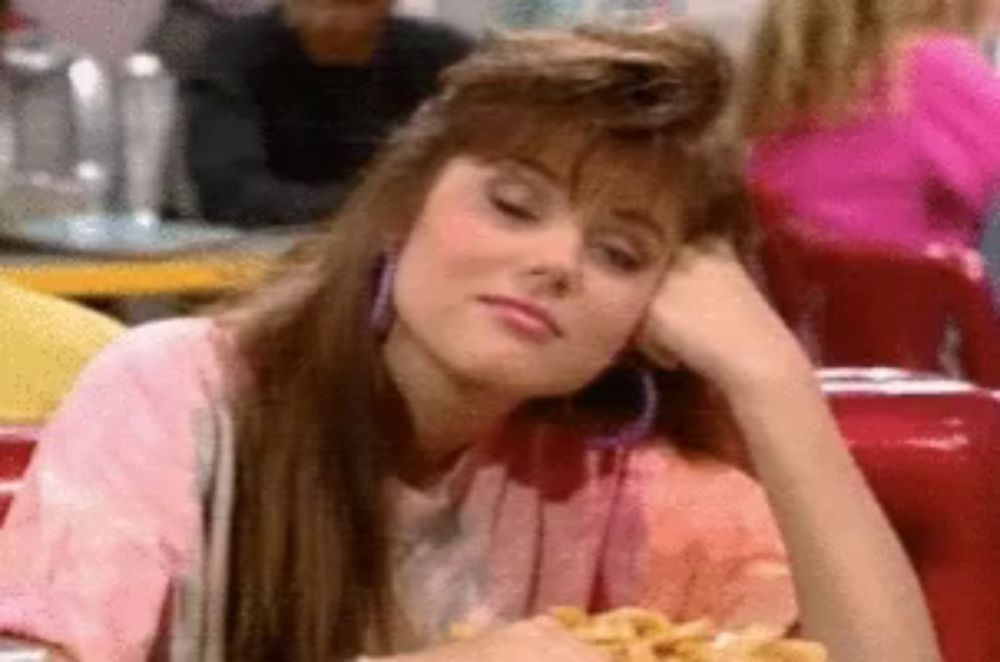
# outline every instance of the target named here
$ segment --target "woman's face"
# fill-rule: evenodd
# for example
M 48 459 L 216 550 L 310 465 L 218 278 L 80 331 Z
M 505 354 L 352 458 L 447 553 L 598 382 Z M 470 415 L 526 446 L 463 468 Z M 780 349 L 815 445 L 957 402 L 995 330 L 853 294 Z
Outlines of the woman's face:
M 588 205 L 586 213 L 574 204 L 565 186 L 542 162 L 512 161 L 490 162 L 461 156 L 445 165 L 400 255 L 395 290 L 397 322 L 391 334 L 405 337 L 459 380 L 524 399 L 572 393 L 595 379 L 629 344 L 664 273 L 670 245 L 666 219 L 653 217 L 649 200 L 623 192 Z

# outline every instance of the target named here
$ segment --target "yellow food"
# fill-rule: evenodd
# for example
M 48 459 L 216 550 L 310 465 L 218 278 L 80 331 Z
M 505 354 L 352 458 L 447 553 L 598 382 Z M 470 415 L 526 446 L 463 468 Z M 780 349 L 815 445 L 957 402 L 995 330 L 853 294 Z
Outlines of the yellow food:
M 590 616 L 580 609 L 564 607 L 552 610 L 552 615 L 575 636 L 605 652 L 610 662 L 827 662 L 826 650 L 817 643 L 784 638 L 779 630 L 763 626 L 754 626 L 735 632 L 717 632 L 710 622 L 704 620 L 678 624 L 672 623 L 659 613 L 637 608 L 624 608 Z
M 784 638 L 780 630 L 764 626 L 755 626 L 732 632 L 718 632 L 708 620 L 702 620 L 678 624 L 669 621 L 660 613 L 638 608 L 623 608 L 591 616 L 579 608 L 561 607 L 549 612 L 574 636 L 605 653 L 609 662 L 827 662 L 827 651 L 818 643 Z M 451 631 L 452 639 L 468 639 L 478 634 L 474 628 L 456 624 Z

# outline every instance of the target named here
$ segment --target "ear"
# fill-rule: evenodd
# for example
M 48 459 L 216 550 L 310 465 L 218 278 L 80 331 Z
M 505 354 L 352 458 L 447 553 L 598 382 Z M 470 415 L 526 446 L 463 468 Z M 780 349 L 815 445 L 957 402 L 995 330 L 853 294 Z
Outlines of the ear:
M 381 340 L 386 338 L 394 320 L 393 300 L 392 302 L 398 259 L 398 253 L 387 252 L 382 255 L 377 271 L 374 296 L 372 303 L 370 318 L 370 323 L 373 330 Z

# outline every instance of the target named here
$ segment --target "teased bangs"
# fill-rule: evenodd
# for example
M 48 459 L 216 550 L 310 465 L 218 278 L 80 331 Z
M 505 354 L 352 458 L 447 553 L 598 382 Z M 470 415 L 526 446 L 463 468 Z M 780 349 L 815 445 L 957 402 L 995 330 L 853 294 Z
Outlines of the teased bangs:
M 455 123 L 457 139 L 452 146 L 456 153 L 470 154 L 491 161 L 509 160 L 538 166 L 554 175 L 565 187 L 571 199 L 585 214 L 613 208 L 644 212 L 663 225 L 665 236 L 682 241 L 691 234 L 687 224 L 691 217 L 685 211 L 682 165 L 684 148 L 660 136 L 619 134 L 601 127 L 593 118 L 542 112 L 537 108 L 512 106 L 468 109 Z

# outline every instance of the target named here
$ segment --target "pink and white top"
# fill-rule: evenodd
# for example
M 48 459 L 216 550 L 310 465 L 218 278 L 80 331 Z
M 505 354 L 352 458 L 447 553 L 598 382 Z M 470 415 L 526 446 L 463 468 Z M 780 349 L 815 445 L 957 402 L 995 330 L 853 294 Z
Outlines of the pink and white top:
M 925 36 L 908 47 L 902 62 L 900 94 L 894 96 L 883 80 L 870 98 L 871 108 L 859 118 L 833 126 L 821 126 L 814 122 L 757 140 L 753 146 L 749 169 L 750 181 L 781 197 L 802 219 L 830 232 L 832 236 L 919 249 L 933 242 L 976 247 L 991 205 L 1000 193 L 1000 79 L 975 44 L 966 39 L 945 34 Z
M 631 450 L 599 451 L 574 440 L 537 436 L 471 450 L 455 467 L 456 476 L 436 495 L 397 482 L 390 486 L 399 507 L 394 533 L 397 596 L 417 635 L 425 644 L 442 637 L 447 626 L 456 622 L 491 623 L 521 618 L 551 606 L 574 605 L 593 610 L 633 604 L 659 610 L 676 619 L 710 617 L 725 627 L 760 622 L 786 627 L 795 622 L 796 608 L 786 555 L 761 488 L 738 470 L 714 461 L 688 459 L 657 439 Z M 148 659 L 162 629 L 166 597 L 203 554 L 203 500 L 197 477 L 198 455 L 206 437 L 223 429 L 204 424 L 209 417 L 226 416 L 220 330 L 209 320 L 191 319 L 156 323 L 130 332 L 93 361 L 45 431 L 22 490 L 0 535 L 0 631 L 58 644 L 84 662 L 108 662 Z

